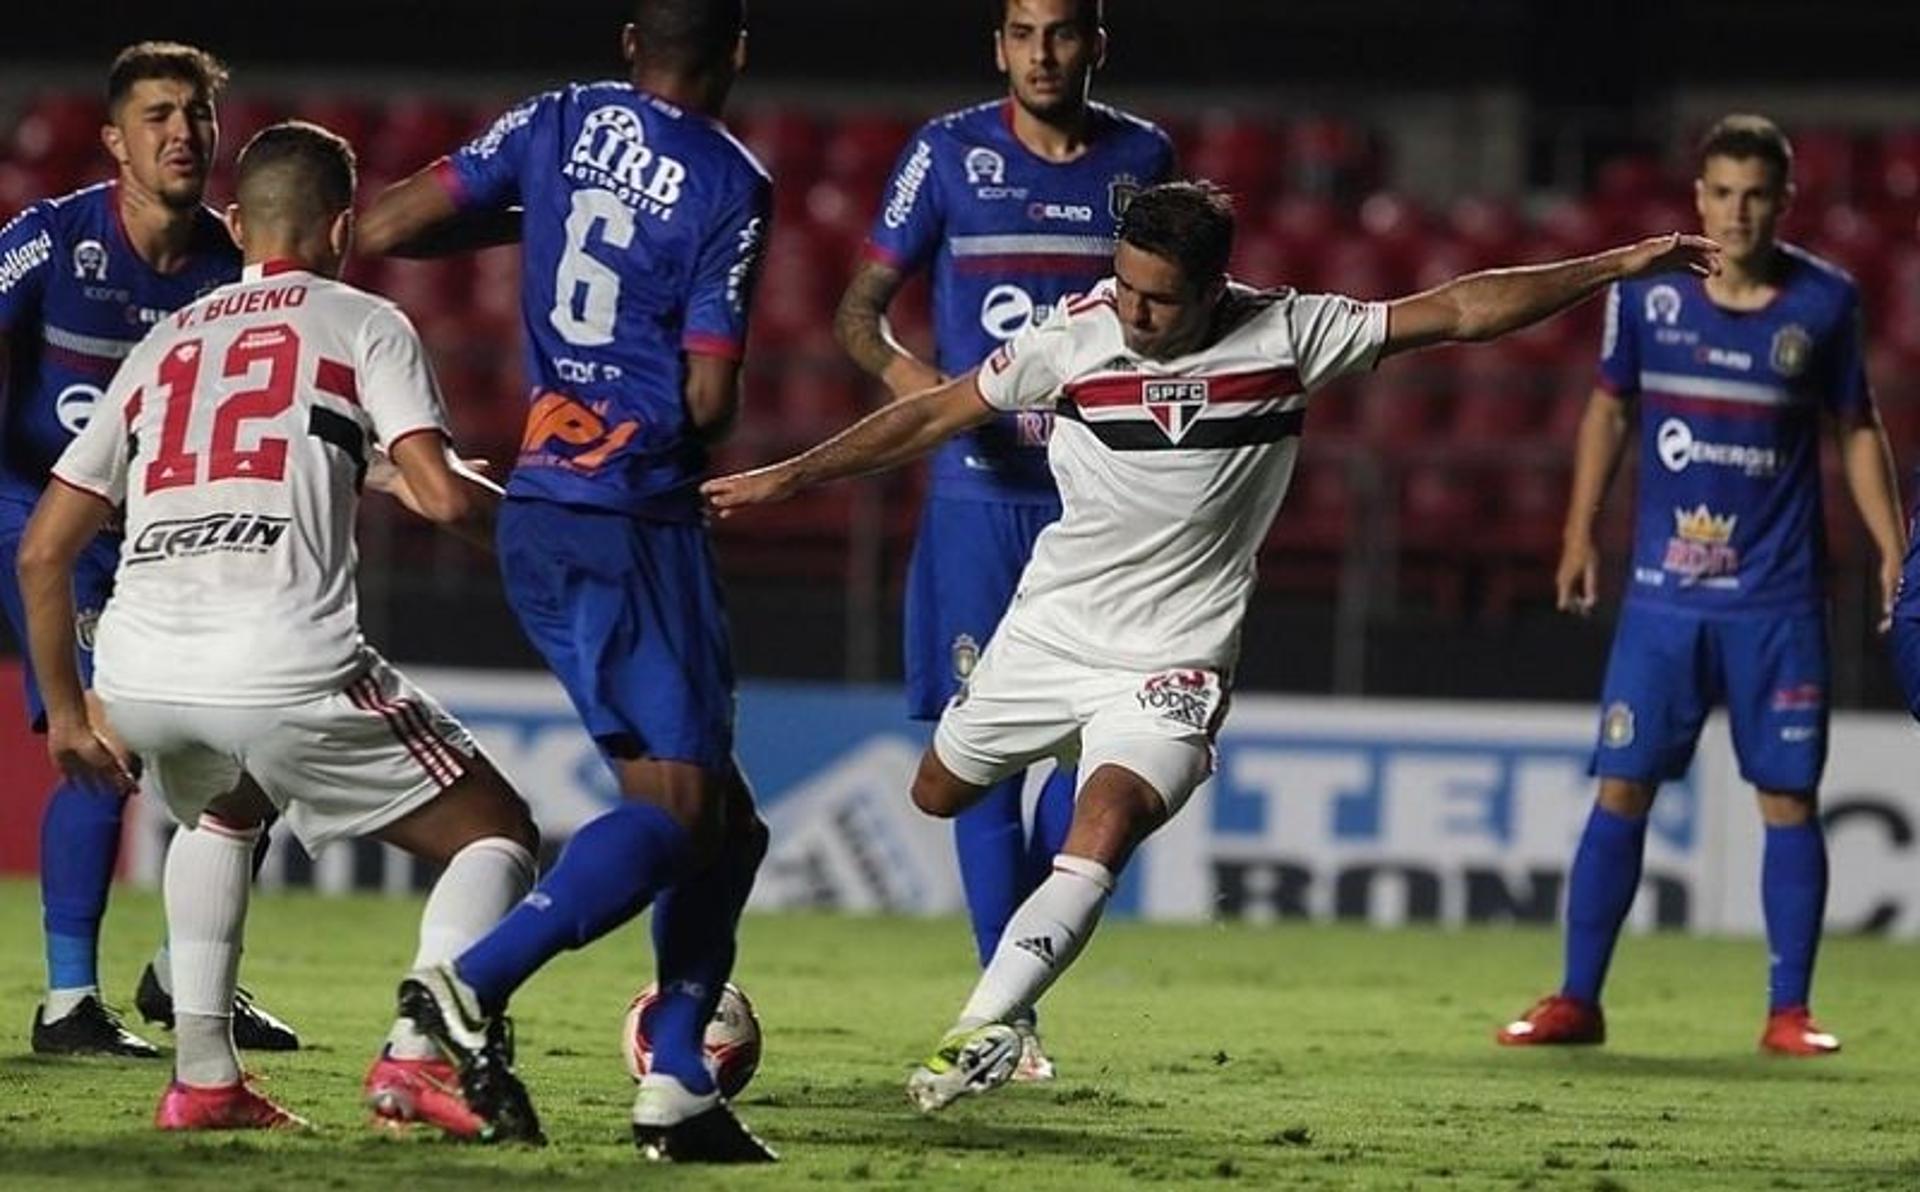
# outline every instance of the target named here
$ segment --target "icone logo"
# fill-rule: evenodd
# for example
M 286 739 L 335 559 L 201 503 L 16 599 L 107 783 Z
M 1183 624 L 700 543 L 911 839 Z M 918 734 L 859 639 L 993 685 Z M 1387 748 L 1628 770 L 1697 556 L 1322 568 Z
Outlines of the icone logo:
M 1021 287 L 1010 284 L 1000 284 L 990 289 L 983 299 L 980 314 L 981 327 L 990 335 L 1002 341 L 1009 340 L 1027 328 L 1033 319 L 1035 305 L 1032 298 Z
M 77 435 L 83 431 L 91 419 L 92 413 L 104 394 L 101 389 L 92 385 L 82 383 L 69 386 L 58 395 L 55 401 L 55 415 L 61 426 L 71 434 Z
M 1779 454 L 1775 448 L 1740 444 L 1713 443 L 1696 439 L 1689 425 L 1681 419 L 1669 418 L 1660 425 L 1656 433 L 1656 450 L 1663 465 L 1671 472 L 1681 472 L 1694 463 L 1736 468 L 1751 476 L 1771 476 L 1779 470 Z
M 883 214 L 883 222 L 890 230 L 903 227 L 909 217 L 930 169 L 932 153 L 927 141 L 917 141 L 913 152 L 897 177 L 892 195 Z
M 681 161 L 658 154 L 645 143 L 644 124 L 637 113 L 621 105 L 606 105 L 590 113 L 583 122 L 563 171 L 569 179 L 611 191 L 623 204 L 661 219 L 670 218 L 674 205 L 681 196 L 688 171 Z
M 1029 205 L 1027 211 L 1029 218 L 1037 222 L 1058 221 L 1081 223 L 1091 222 L 1095 216 L 1091 206 L 1040 202 L 1034 202 Z

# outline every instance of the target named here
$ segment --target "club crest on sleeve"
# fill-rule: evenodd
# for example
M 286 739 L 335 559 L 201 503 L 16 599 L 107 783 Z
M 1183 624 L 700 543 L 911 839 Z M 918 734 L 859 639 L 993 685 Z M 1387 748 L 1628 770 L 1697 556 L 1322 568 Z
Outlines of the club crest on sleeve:
M 1142 403 L 1171 442 L 1179 443 L 1207 405 L 1210 382 L 1205 378 L 1178 378 L 1174 379 L 1150 379 L 1142 381 Z
M 1632 744 L 1635 736 L 1635 717 L 1632 708 L 1626 703 L 1616 701 L 1608 706 L 1603 719 L 1602 736 L 1603 743 L 1609 748 L 1624 748 Z
M 951 656 L 953 676 L 958 682 L 965 684 L 976 668 L 980 653 L 980 646 L 970 634 L 961 633 L 954 638 L 951 648 Z

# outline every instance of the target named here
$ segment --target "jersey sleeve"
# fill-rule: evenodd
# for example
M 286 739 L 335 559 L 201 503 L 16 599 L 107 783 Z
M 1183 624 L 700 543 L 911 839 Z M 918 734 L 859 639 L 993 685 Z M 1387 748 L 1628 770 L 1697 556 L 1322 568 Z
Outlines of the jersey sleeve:
M 1864 314 L 1857 291 L 1849 288 L 1846 299 L 1831 333 L 1832 340 L 1825 355 L 1825 371 L 1823 400 L 1831 414 L 1844 417 L 1858 414 L 1872 407 L 1872 396 L 1864 363 L 1865 349 Z
M 45 210 L 36 206 L 22 212 L 0 229 L 0 335 L 36 320 L 50 272 L 53 255 L 53 228 Z
M 373 425 L 375 440 L 386 450 L 399 440 L 420 432 L 435 432 L 449 438 L 444 403 L 422 343 L 410 321 L 396 308 L 381 306 L 368 316 L 360 332 L 357 387 L 365 410 Z
M 1052 407 L 1062 387 L 1071 379 L 1069 368 L 1074 332 L 1073 303 L 1087 301 L 1081 296 L 1066 297 L 989 355 L 977 371 L 976 384 L 983 399 L 993 408 L 1004 411 Z
M 1376 364 L 1387 334 L 1387 308 L 1385 303 L 1362 301 L 1338 295 L 1301 295 L 1287 304 L 1285 318 L 1295 366 L 1302 388 L 1310 390 L 1345 374 L 1369 370 Z
M 484 132 L 436 165 L 436 174 L 462 211 L 505 209 L 523 203 L 521 181 L 536 118 L 556 100 L 551 94 L 528 100 L 502 114 Z
M 900 156 L 884 190 L 885 201 L 876 216 L 866 244 L 865 255 L 903 272 L 914 272 L 925 266 L 936 252 L 944 234 L 945 215 L 940 196 L 930 129 L 923 129 Z
M 138 351 L 122 365 L 80 432 L 69 443 L 51 469 L 53 477 L 66 485 L 88 492 L 115 507 L 125 504 L 132 449 L 131 424 L 140 412 L 145 392 L 134 379 L 153 375 L 151 353 Z
M 744 353 L 751 305 L 767 243 L 771 216 L 771 183 L 758 173 L 710 231 L 696 262 L 681 345 L 688 353 L 739 359 Z
M 1156 127 L 1154 131 L 1156 144 L 1156 151 L 1151 159 L 1147 175 L 1142 181 L 1144 186 L 1154 186 L 1173 179 L 1176 175 L 1177 159 L 1177 152 L 1171 139 L 1164 131 Z
M 1614 283 L 1607 292 L 1597 384 L 1603 389 L 1617 397 L 1630 398 L 1638 393 L 1640 372 L 1637 343 L 1633 326 L 1628 319 L 1627 303 L 1619 283 Z

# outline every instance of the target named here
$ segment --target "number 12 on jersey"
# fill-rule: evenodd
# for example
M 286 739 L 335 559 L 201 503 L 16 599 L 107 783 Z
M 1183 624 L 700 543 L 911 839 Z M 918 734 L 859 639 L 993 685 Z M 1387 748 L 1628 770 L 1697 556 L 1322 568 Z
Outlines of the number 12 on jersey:
M 221 366 L 221 388 L 233 383 L 243 385 L 218 402 L 204 451 L 188 443 L 203 369 L 203 340 L 184 340 L 163 356 L 152 392 L 163 405 L 160 443 L 144 474 L 147 492 L 240 478 L 277 482 L 285 479 L 288 439 L 264 434 L 253 447 L 240 446 L 243 424 L 277 418 L 292 406 L 300 356 L 300 339 L 290 324 L 278 323 L 249 330 L 232 343 Z M 207 462 L 204 478 L 200 473 L 203 453 Z M 143 391 L 136 391 L 132 400 L 139 403 Z

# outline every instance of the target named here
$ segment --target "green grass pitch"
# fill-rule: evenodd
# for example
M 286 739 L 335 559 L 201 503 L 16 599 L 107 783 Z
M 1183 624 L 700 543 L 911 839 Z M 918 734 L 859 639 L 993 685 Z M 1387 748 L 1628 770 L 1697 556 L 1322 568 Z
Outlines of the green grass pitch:
M 651 964 L 643 929 L 633 926 L 537 976 L 517 1002 L 521 1064 L 553 1143 L 543 1150 L 470 1147 L 368 1129 L 357 1084 L 388 1019 L 393 981 L 412 951 L 417 902 L 265 895 L 256 900 L 244 976 L 265 1002 L 301 1027 L 310 1050 L 255 1062 L 270 1091 L 319 1124 L 314 1136 L 161 1135 L 149 1126 L 165 1065 L 41 1060 L 28 1054 L 26 1029 L 41 977 L 36 891 L 16 880 L 0 890 L 0 1188 L 431 1189 L 639 1187 L 1020 1189 L 1084 1188 L 1920 1189 L 1920 953 L 1909 944 L 1832 940 L 1824 953 L 1818 1009 L 1848 1048 L 1836 1059 L 1785 1062 L 1756 1055 L 1765 951 L 1758 942 L 1630 937 L 1615 967 L 1610 1045 L 1592 1050 L 1507 1052 L 1493 1046 L 1490 1033 L 1556 976 L 1558 940 L 1543 931 L 1385 932 L 1323 927 L 1159 927 L 1112 921 L 1046 1005 L 1045 1027 L 1063 1074 L 1052 1086 L 1011 1087 L 923 1121 L 905 1104 L 901 1082 L 966 994 L 971 950 L 961 923 L 787 915 L 749 917 L 738 979 L 755 1000 L 766 1029 L 766 1061 L 739 1107 L 786 1161 L 764 1170 L 642 1169 L 626 1139 L 630 1087 L 616 1045 L 624 1007 Z M 127 999 L 160 918 L 153 895 L 119 890 L 108 923 L 106 972 L 111 998 Z

